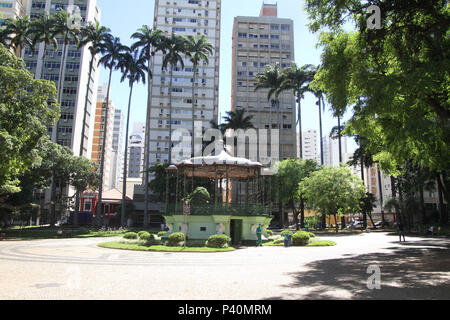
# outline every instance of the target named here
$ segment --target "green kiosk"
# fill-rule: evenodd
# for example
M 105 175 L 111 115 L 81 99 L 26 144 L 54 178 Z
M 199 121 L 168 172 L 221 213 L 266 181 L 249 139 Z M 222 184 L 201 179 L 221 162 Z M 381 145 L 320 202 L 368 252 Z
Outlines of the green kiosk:
M 219 154 L 205 157 L 198 157 L 183 161 L 166 169 L 167 176 L 166 183 L 166 212 L 164 217 L 169 230 L 163 239 L 175 232 L 181 232 L 187 234 L 187 242 L 189 246 L 203 246 L 210 236 L 218 234 L 225 234 L 232 238 L 232 245 L 256 245 L 256 230 L 260 223 L 264 229 L 268 227 L 272 219 L 271 200 L 271 179 L 273 174 L 270 170 L 259 163 L 243 158 L 234 158 L 223 149 Z M 187 195 L 194 191 L 194 181 L 197 177 L 209 182 L 212 190 L 211 199 L 208 203 L 196 204 L 183 201 Z M 177 182 L 171 184 L 169 188 L 169 180 Z M 233 183 L 237 187 L 233 191 Z

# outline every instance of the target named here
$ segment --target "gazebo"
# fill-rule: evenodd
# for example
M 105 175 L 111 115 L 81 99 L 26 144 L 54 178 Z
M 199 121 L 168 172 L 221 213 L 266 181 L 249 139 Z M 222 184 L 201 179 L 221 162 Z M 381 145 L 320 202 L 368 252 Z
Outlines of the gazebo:
M 232 157 L 223 149 L 219 154 L 202 157 L 198 157 L 182 161 L 166 169 L 166 212 L 164 216 L 169 230 L 165 237 L 174 232 L 184 232 L 190 245 L 203 245 L 211 235 L 220 234 L 227 234 L 232 240 L 233 244 L 256 243 L 256 229 L 259 224 L 268 227 L 272 218 L 270 199 L 271 199 L 271 171 L 260 163 L 243 158 Z M 196 204 L 183 201 L 195 188 L 195 178 L 203 178 L 211 183 L 211 202 L 204 204 Z M 245 199 L 238 198 L 233 203 L 233 184 L 236 180 L 245 185 Z M 170 190 L 169 179 L 176 179 L 175 190 Z

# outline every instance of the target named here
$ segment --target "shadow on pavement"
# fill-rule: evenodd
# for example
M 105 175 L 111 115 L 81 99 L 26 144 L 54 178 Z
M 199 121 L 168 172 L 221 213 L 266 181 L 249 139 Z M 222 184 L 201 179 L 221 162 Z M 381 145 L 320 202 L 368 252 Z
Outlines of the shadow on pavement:
M 279 297 L 270 297 L 269 300 L 292 299 L 375 299 L 383 300 L 388 299 L 400 300 L 407 299 L 450 299 L 450 241 L 440 240 L 426 240 L 402 243 L 400 247 L 388 248 L 389 253 L 383 253 L 352 255 L 342 259 L 332 259 L 312 262 L 306 265 L 307 271 L 298 272 L 287 274 L 292 277 L 292 283 L 283 287 L 290 288 L 306 288 L 305 294 Z M 370 265 L 379 265 L 381 272 L 381 289 L 370 290 L 367 286 L 368 280 L 373 274 L 367 272 Z

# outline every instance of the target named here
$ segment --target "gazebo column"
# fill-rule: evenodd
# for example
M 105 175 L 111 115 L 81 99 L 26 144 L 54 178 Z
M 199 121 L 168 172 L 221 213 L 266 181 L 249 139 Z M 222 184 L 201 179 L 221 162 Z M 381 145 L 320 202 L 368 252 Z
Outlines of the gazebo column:
M 265 176 L 263 175 L 262 174 L 261 179 L 262 183 L 261 184 L 262 188 L 261 197 L 261 203 L 264 207 L 265 203 Z
M 215 166 L 215 174 L 214 187 L 215 203 L 215 209 L 217 209 L 218 199 L 218 175 L 217 166 Z
M 249 192 L 250 176 L 250 169 L 247 169 L 247 174 L 246 191 L 246 206 L 250 205 L 249 204 Z
M 195 168 L 193 165 L 192 170 L 192 192 L 194 192 L 194 178 L 195 172 Z
M 228 211 L 229 207 L 229 184 L 230 186 L 229 181 L 229 166 L 227 166 L 226 169 L 226 208 Z
M 186 198 L 187 196 L 187 180 L 186 167 L 184 167 L 183 170 L 183 197 Z
M 180 182 L 179 176 L 179 172 L 177 172 L 176 177 L 176 183 L 175 200 L 175 213 L 177 213 L 178 206 L 179 192 L 179 180 Z
M 259 177 L 259 173 L 258 169 L 255 169 L 255 204 L 259 204 L 260 202 L 260 196 L 259 189 L 260 191 L 259 184 L 260 180 Z

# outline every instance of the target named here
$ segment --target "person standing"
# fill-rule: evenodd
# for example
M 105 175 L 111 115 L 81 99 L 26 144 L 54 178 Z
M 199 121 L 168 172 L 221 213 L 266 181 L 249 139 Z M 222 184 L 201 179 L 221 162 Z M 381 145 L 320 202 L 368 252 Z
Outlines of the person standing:
M 260 246 L 262 246 L 262 226 L 260 223 L 256 230 L 257 242 L 257 247 Z
M 405 238 L 404 227 L 404 226 L 401 220 L 400 222 L 399 220 L 398 227 L 399 241 L 402 242 L 402 236 L 403 238 L 403 242 L 406 242 Z

